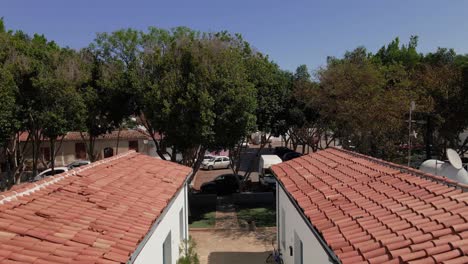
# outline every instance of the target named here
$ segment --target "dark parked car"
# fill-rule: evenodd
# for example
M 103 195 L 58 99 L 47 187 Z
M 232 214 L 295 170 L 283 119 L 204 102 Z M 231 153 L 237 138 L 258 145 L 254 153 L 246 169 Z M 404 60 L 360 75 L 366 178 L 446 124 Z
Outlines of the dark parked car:
M 282 158 L 283 161 L 286 161 L 294 159 L 302 156 L 302 154 L 297 152 L 291 152 L 284 154 L 284 156 Z
M 91 162 L 87 160 L 77 160 L 67 165 L 68 169 L 70 169 L 70 170 L 75 168 L 90 164 Z
M 234 174 L 224 174 L 215 178 L 213 181 L 209 182 L 203 183 L 200 189 L 202 193 L 210 193 L 214 194 L 223 195 L 230 194 L 238 191 L 239 189 L 239 184 L 237 180 L 236 179 Z M 239 181 L 243 181 L 243 176 L 239 175 L 237 175 Z
M 69 170 L 67 167 L 55 167 L 53 171 L 51 168 L 45 170 L 39 174 L 35 176 L 32 180 L 33 181 L 37 181 L 47 177 L 51 176 L 65 172 Z
M 274 154 L 278 156 L 278 157 L 282 157 L 287 153 L 294 152 L 294 151 L 286 147 L 275 147 Z

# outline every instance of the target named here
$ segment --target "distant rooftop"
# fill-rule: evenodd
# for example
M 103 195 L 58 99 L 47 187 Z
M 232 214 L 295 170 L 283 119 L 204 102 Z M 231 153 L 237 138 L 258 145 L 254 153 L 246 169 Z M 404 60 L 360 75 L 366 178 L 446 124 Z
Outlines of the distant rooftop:
M 19 185 L 7 192 L 0 193 L 0 263 L 57 263 L 119 263 L 126 262 L 171 200 L 191 172 L 191 168 L 130 151 L 120 155 L 106 159 L 60 174 L 36 182 Z
M 334 252 L 344 264 L 380 263 L 468 263 L 468 193 L 462 191 L 466 186 L 441 177 L 424 173 L 420 171 L 359 154 L 335 148 L 330 148 L 273 166 L 273 170 L 281 183 L 294 199 L 315 228 Z
M 106 133 L 97 137 L 97 140 L 108 139 L 118 139 L 116 138 L 125 139 L 151 139 L 150 135 L 145 131 L 137 129 L 133 130 L 134 129 L 125 129 L 120 131 L 116 130 L 109 133 Z M 64 136 L 63 141 L 82 141 L 83 139 L 80 132 L 75 131 L 69 132 Z M 28 138 L 28 132 L 22 132 L 19 137 L 20 141 L 26 141 Z M 85 139 L 88 139 L 88 134 L 84 131 L 83 135 Z M 156 135 L 157 138 L 160 135 Z

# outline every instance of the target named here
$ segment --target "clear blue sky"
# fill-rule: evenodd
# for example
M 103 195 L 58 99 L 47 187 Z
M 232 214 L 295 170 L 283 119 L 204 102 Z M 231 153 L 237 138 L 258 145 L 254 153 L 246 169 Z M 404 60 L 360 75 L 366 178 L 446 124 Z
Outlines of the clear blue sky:
M 257 49 L 267 54 L 284 69 L 293 70 L 300 64 L 305 64 L 312 70 L 324 64 L 327 56 L 342 56 L 346 50 L 350 50 L 362 45 L 374 52 L 397 36 L 405 43 L 411 34 L 420 36 L 419 52 L 434 51 L 438 46 L 454 48 L 458 53 L 468 53 L 468 1 L 458 0 L 341 0 L 320 1 L 306 0 L 299 1 L 213 0 L 166 1 L 150 0 L 29 0 L 0 0 L 0 16 L 4 17 L 7 29 L 21 29 L 28 33 L 40 33 L 62 45 L 77 48 L 86 47 L 94 38 L 96 32 L 111 31 L 122 28 L 131 27 L 144 30 L 149 26 L 168 28 L 179 26 L 184 26 L 203 31 L 213 31 L 226 30 L 240 33 Z

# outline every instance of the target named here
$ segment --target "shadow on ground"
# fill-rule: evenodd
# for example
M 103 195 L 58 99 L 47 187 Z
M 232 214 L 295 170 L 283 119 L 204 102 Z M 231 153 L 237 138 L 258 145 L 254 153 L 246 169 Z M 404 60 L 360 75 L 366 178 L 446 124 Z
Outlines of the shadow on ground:
M 215 232 L 221 237 L 227 239 L 234 240 L 240 237 L 248 235 L 256 239 L 256 243 L 260 244 L 266 247 L 272 247 L 272 241 L 276 241 L 276 227 L 271 227 L 269 228 L 258 228 L 258 230 L 254 232 L 250 231 L 246 228 L 232 229 L 228 229 L 222 230 Z
M 265 263 L 266 258 L 272 252 L 266 251 L 264 252 L 213 252 L 209 254 L 208 260 L 208 264 L 252 264 Z

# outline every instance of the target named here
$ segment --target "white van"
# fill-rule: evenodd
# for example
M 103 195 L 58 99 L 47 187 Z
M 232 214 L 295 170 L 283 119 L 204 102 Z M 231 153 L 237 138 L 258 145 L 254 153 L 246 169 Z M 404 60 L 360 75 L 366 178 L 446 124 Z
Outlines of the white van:
M 270 170 L 271 166 L 282 162 L 281 158 L 276 155 L 261 155 L 259 163 L 259 180 L 261 184 L 274 190 L 276 187 L 276 180 Z

